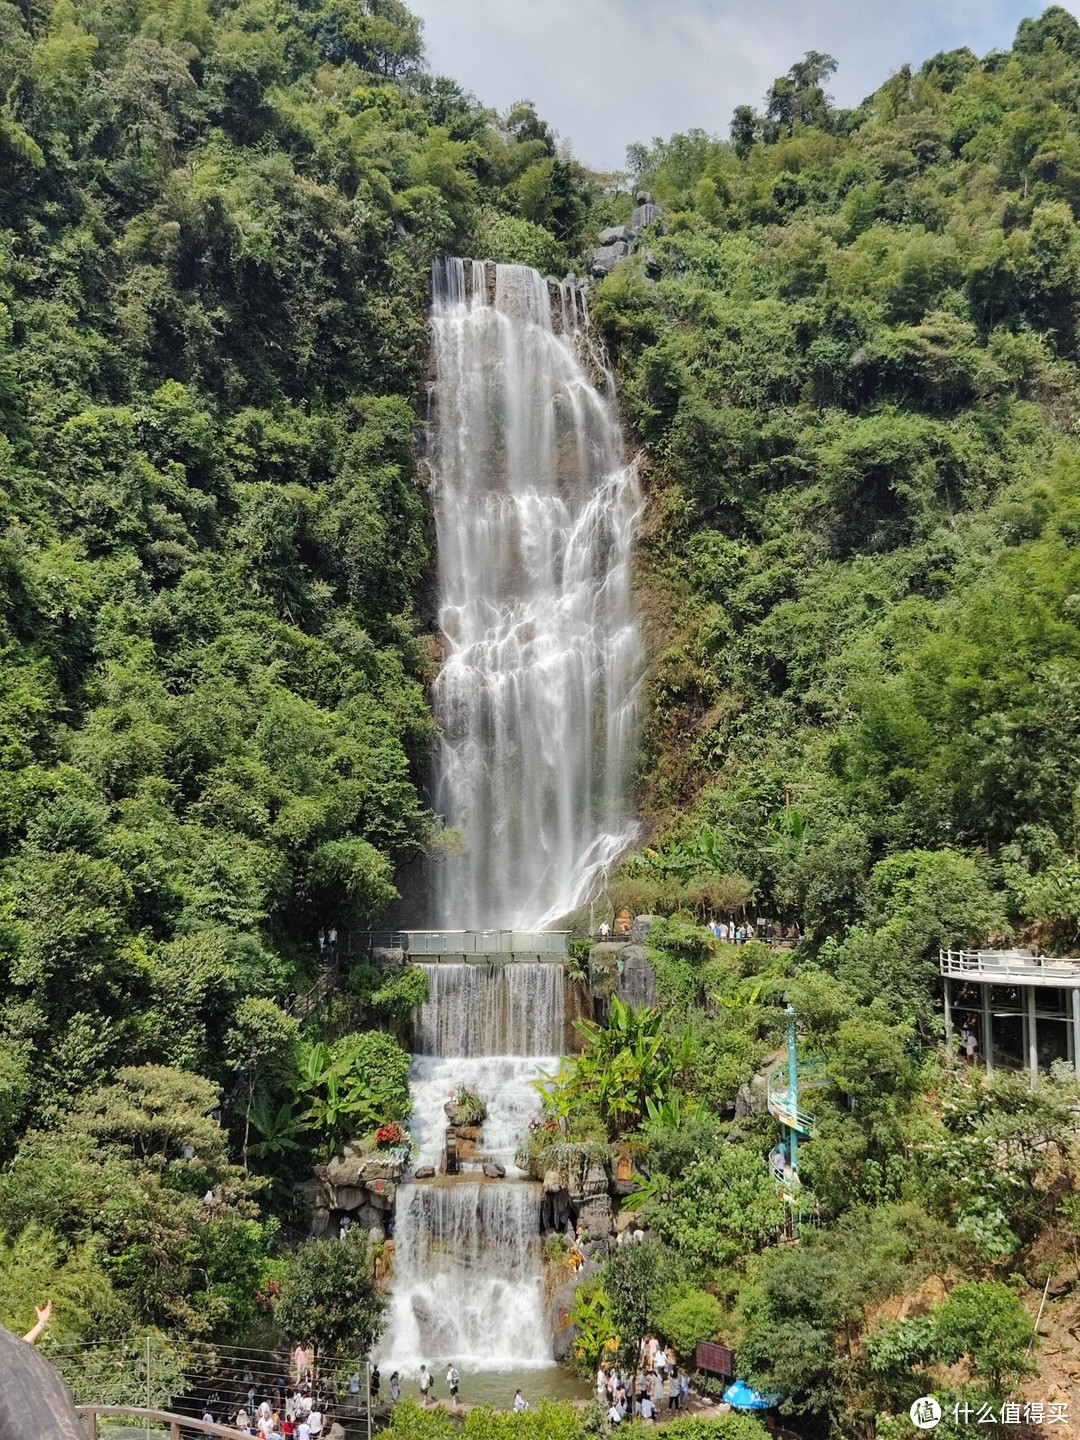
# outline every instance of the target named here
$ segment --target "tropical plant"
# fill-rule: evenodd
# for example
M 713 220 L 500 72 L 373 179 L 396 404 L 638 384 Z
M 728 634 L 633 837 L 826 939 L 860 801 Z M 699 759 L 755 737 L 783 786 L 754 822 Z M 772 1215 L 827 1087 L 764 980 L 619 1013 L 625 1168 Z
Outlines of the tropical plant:
M 564 1124 L 576 1108 L 594 1106 L 614 1137 L 634 1129 L 645 1116 L 647 1100 L 663 1104 L 676 1077 L 689 1065 L 693 1041 L 689 1029 L 674 1041 L 665 1030 L 661 1012 L 657 1008 L 638 1010 L 614 996 L 610 1003 L 606 1026 L 580 1020 L 575 1026 L 585 1042 L 581 1055 L 563 1062 L 558 1073 L 535 1082 L 550 1109 Z

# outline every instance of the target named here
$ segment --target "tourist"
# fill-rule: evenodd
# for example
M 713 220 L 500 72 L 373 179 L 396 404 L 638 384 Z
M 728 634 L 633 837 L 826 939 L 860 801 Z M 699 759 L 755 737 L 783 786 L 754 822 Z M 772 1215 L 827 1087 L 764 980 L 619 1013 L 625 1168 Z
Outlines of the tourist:
M 421 1393 L 423 1406 L 427 1407 L 432 1386 L 432 1378 L 425 1364 L 421 1364 L 419 1378 L 419 1386 Z
M 679 1409 L 686 1409 L 688 1404 L 690 1386 L 687 1372 L 683 1369 L 679 1375 Z
M 452 1363 L 448 1362 L 446 1377 L 446 1382 L 449 1389 L 451 1404 L 456 1405 L 460 1379 L 459 1373 Z
M 321 927 L 318 932 L 318 945 L 320 958 L 325 958 L 326 952 L 326 935 L 325 928 Z
M 302 1415 L 295 1429 L 296 1440 L 311 1440 L 311 1430 L 310 1425 L 306 1417 Z
M 361 1386 L 360 1377 L 358 1371 L 354 1371 L 349 1378 L 348 1385 L 348 1390 L 351 1397 L 353 1397 L 353 1404 L 358 1405 Z
M 640 1225 L 633 1231 L 633 1241 L 637 1244 L 643 1244 L 645 1240 L 645 1233 Z
M 401 1391 L 400 1374 L 396 1371 L 392 1373 L 390 1384 L 390 1400 L 392 1404 L 396 1404 L 400 1399 Z
M 606 1397 L 608 1378 L 604 1366 L 600 1363 L 596 1377 L 596 1388 L 598 1400 L 603 1402 Z
M 323 1421 L 322 1400 L 316 1399 L 313 1403 L 308 1418 L 311 1440 L 319 1440 L 323 1427 Z
M 654 1367 L 662 1380 L 665 1378 L 668 1362 L 665 1350 L 662 1344 L 658 1348 L 654 1360 Z
M 966 1026 L 963 1032 L 963 1039 L 966 1061 L 969 1066 L 974 1066 L 978 1044 L 977 1036 L 974 1029 Z
M 513 1408 L 516 1414 L 529 1409 L 529 1404 L 524 1398 L 519 1387 L 515 1393 Z
M 601 941 L 606 941 L 610 934 L 610 927 L 606 921 L 601 923 L 599 930 L 599 937 Z
M 338 934 L 335 926 L 331 926 L 328 935 L 328 949 L 330 960 L 336 959 L 337 952 Z
M 639 1402 L 637 1408 L 637 1413 L 642 1420 L 648 1422 L 655 1422 L 655 1408 L 651 1399 L 646 1393 Z
M 668 1410 L 671 1411 L 677 1410 L 678 1406 L 679 1390 L 677 1371 L 673 1369 L 665 1381 L 665 1389 L 668 1399 Z
M 235 1425 L 238 1430 L 247 1431 L 249 1422 L 247 1411 L 242 1405 L 236 1416 Z
M 343 1241 L 346 1239 L 352 1224 L 352 1217 L 346 1213 L 341 1218 L 339 1225 L 339 1238 Z
M 608 1421 L 613 1425 L 619 1425 L 624 1417 L 618 1404 L 613 1402 L 608 1411 Z
M 663 1397 L 663 1381 L 659 1373 L 655 1371 L 653 1373 L 653 1382 L 652 1397 L 657 1410 L 662 1405 Z
M 369 1390 L 371 1399 L 374 1403 L 378 1403 L 381 1384 L 381 1376 L 377 1366 L 373 1366 L 370 1371 L 369 1384 Z
M 203 1412 L 202 1420 L 204 1424 L 215 1424 L 213 1416 L 208 1407 Z M 210 1432 L 203 1432 L 207 1440 L 211 1440 Z

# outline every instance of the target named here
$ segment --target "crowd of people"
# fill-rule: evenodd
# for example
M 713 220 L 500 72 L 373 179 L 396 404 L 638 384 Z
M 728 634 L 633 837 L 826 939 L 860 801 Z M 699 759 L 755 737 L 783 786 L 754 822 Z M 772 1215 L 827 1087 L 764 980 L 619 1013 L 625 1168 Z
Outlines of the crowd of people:
M 689 1377 L 685 1370 L 678 1367 L 675 1351 L 666 1348 L 655 1336 L 649 1336 L 641 1345 L 636 1377 L 615 1367 L 609 1368 L 601 1364 L 596 1375 L 597 1400 L 605 1410 L 610 1424 L 617 1425 L 631 1417 L 631 1397 L 633 1417 L 655 1424 L 661 1411 L 677 1412 L 687 1407 L 690 1392 Z

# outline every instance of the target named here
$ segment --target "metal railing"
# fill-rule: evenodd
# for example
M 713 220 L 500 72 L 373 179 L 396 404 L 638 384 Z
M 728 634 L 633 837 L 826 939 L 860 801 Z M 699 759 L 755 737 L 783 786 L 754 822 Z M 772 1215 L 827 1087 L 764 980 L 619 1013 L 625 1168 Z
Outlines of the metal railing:
M 1080 959 L 1039 956 L 1022 950 L 943 950 L 939 952 L 940 972 L 945 977 L 997 983 L 1055 986 L 1080 984 Z
M 352 945 L 367 953 L 380 949 L 399 950 L 410 960 L 438 959 L 442 956 L 488 958 L 516 955 L 563 957 L 568 953 L 570 931 L 553 931 L 533 932 L 505 930 L 470 931 L 464 930 L 404 930 L 384 932 L 360 932 L 352 937 Z
M 223 1437 L 227 1440 L 248 1440 L 248 1433 L 212 1422 L 153 1409 L 125 1406 L 95 1405 L 78 1405 L 75 1412 L 83 1419 L 88 1440 L 97 1440 L 99 1417 L 121 1417 L 155 1422 L 169 1427 L 170 1440 L 184 1440 L 185 1435 Z
M 788 1083 L 788 1069 L 786 1059 L 780 1059 L 766 1075 L 766 1094 L 768 1110 L 782 1123 L 806 1136 L 813 1136 L 816 1126 L 815 1116 L 800 1106 L 792 1107 Z M 799 1090 L 813 1088 L 828 1082 L 823 1060 L 813 1058 L 799 1064 L 797 1077 Z

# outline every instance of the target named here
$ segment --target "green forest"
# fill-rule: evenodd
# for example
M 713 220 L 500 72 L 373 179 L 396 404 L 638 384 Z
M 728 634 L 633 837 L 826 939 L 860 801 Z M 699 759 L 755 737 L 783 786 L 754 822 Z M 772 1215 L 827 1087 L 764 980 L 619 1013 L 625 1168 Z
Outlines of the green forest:
M 1059 6 L 1021 24 L 1011 49 L 980 57 L 962 48 L 901 68 L 854 110 L 831 102 L 832 57 L 810 51 L 717 136 L 697 130 L 630 146 L 626 173 L 599 175 L 578 162 L 528 100 L 498 114 L 426 65 L 420 22 L 396 0 L 0 0 L 0 1321 L 22 1334 L 45 1295 L 55 1304 L 45 1341 L 78 1398 L 135 1403 L 93 1347 L 153 1336 L 161 1402 L 179 1388 L 190 1355 L 318 1333 L 326 1354 L 363 1355 L 384 1319 L 365 1238 L 307 1242 L 292 1186 L 346 1141 L 388 1151 L 406 1143 L 409 1015 L 425 995 L 422 972 L 352 965 L 340 990 L 306 1014 L 295 1003 L 320 977 L 319 933 L 385 917 L 409 868 L 455 843 L 426 801 L 434 727 L 433 508 L 419 447 L 432 259 L 450 253 L 582 274 L 602 228 L 626 223 L 643 188 L 664 216 L 588 297 L 647 494 L 635 585 L 650 652 L 637 789 L 649 836 L 610 879 L 602 904 L 660 917 L 646 940 L 660 1004 L 638 1012 L 616 999 L 544 1092 L 544 1123 L 528 1143 L 535 1171 L 572 1153 L 631 1160 L 638 1189 L 626 1199 L 656 1242 L 613 1252 L 577 1289 L 575 1360 L 584 1374 L 653 1331 L 684 1355 L 705 1339 L 735 1345 L 746 1378 L 781 1397 L 780 1421 L 802 1436 L 899 1439 L 916 1395 L 967 1406 L 1065 1399 L 1080 1317 L 1080 1087 L 1064 1062 L 1042 1080 L 962 1064 L 944 1048 L 938 949 L 992 942 L 1076 954 L 1080 916 L 1080 24 Z M 767 1166 L 777 1123 L 740 1100 L 785 1041 L 792 1007 L 817 1125 L 802 1154 L 801 1241 L 778 1245 L 786 1215 Z M 522 1417 L 470 1416 L 472 1440 L 582 1440 L 599 1419 L 554 1405 Z M 794 949 L 719 941 L 706 921 L 752 913 L 801 930 Z M 673 1421 L 686 1440 L 759 1440 L 755 1420 Z M 403 1404 L 392 1423 L 401 1440 L 445 1440 L 447 1419 Z

